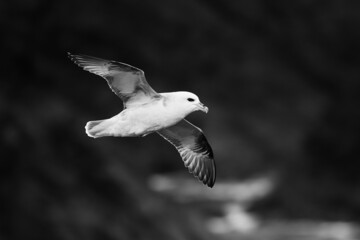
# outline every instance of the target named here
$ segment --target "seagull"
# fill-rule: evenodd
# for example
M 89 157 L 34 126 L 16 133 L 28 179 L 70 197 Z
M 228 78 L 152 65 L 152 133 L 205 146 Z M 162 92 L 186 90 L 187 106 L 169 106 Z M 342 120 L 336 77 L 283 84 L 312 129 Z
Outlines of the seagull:
M 77 65 L 87 71 L 97 75 L 105 79 L 111 89 L 123 102 L 123 110 L 118 114 L 108 119 L 92 121 L 87 122 L 85 129 L 88 136 L 93 138 L 97 138 L 109 136 L 118 137 L 132 137 L 145 136 L 155 132 L 169 142 L 176 148 L 189 171 L 200 181 L 209 187 L 213 188 L 216 178 L 216 171 L 213 152 L 211 147 L 201 129 L 184 119 L 186 116 L 195 111 L 199 111 L 208 112 L 208 108 L 200 102 L 198 97 L 194 94 L 190 92 L 182 91 L 162 93 L 158 93 L 147 83 L 144 72 L 140 69 L 127 64 L 115 61 L 102 59 L 82 54 L 76 55 L 68 53 L 68 57 Z

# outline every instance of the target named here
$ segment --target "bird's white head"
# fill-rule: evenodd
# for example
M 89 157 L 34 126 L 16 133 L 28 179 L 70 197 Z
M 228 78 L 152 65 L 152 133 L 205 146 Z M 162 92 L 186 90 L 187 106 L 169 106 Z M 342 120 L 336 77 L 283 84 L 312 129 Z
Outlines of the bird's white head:
M 198 97 L 194 94 L 190 92 L 175 92 L 177 93 L 173 93 L 176 99 L 177 105 L 178 107 L 184 109 L 182 110 L 186 112 L 186 115 L 192 113 L 190 112 L 198 111 L 202 111 L 206 113 L 208 112 L 208 107 L 201 103 Z

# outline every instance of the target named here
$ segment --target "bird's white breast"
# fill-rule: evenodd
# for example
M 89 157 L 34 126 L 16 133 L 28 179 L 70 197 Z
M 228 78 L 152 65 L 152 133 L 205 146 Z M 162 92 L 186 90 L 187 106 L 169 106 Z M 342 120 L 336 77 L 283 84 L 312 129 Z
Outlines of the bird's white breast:
M 170 101 L 169 102 L 164 99 L 160 99 L 149 103 L 132 107 L 125 110 L 119 114 L 113 117 L 115 121 L 113 128 L 114 135 L 121 136 L 139 136 L 153 132 L 174 125 L 185 117 L 185 113 L 178 108 L 175 104 Z

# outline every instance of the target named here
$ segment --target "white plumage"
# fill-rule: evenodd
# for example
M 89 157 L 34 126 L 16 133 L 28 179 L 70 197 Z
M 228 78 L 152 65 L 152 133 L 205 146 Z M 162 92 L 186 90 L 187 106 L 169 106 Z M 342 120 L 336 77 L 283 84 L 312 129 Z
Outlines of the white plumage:
M 199 110 L 208 113 L 208 108 L 201 103 L 195 94 L 187 92 L 156 93 L 147 82 L 143 71 L 135 67 L 119 62 L 106 60 L 84 55 L 74 55 L 68 54 L 70 59 L 85 70 L 100 76 L 104 78 L 113 92 L 122 99 L 124 106 L 123 111 L 111 118 L 107 119 L 88 122 L 85 127 L 87 136 L 95 138 L 108 136 L 121 137 L 126 137 L 145 136 L 151 133 L 156 132 L 176 147 L 180 154 L 183 160 L 185 165 L 192 174 L 209 187 L 213 187 L 216 177 L 216 172 L 212 149 L 206 139 L 200 128 L 193 125 L 184 119 L 188 114 Z

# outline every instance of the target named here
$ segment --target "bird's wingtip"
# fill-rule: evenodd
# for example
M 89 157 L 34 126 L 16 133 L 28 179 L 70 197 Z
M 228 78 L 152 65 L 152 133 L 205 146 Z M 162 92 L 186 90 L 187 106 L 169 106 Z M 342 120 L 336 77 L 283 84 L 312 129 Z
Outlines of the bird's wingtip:
M 70 60 L 74 61 L 75 56 L 71 53 L 69 52 L 67 52 L 67 56 Z
M 213 188 L 215 184 L 215 180 L 210 180 L 212 181 L 202 182 L 210 188 Z

